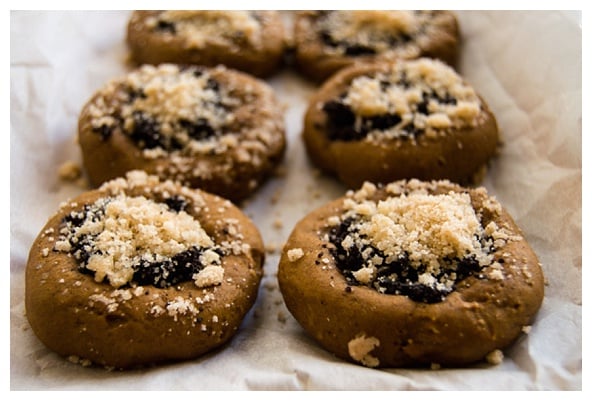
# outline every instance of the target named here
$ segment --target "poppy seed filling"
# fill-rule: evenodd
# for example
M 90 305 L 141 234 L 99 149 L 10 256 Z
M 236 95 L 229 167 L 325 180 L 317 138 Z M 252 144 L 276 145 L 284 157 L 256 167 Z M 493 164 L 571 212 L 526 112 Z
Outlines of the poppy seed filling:
M 82 210 L 69 212 L 63 219 L 59 237 L 53 250 L 70 253 L 78 263 L 80 272 L 94 276 L 95 281 L 100 282 L 107 281 L 111 286 L 118 287 L 130 285 L 152 285 L 160 289 L 183 282 L 198 279 L 203 272 L 208 276 L 222 275 L 221 258 L 225 253 L 211 239 L 196 220 L 185 211 L 189 203 L 183 196 L 175 195 L 164 199 L 162 204 L 141 196 L 133 197 L 121 194 L 116 196 L 101 198 L 92 204 L 85 205 Z
M 261 32 L 262 28 L 259 13 L 254 11 L 198 10 L 168 10 L 146 19 L 146 25 L 157 33 L 183 37 L 187 47 L 199 49 L 211 44 L 232 46 L 249 45 L 257 47 L 261 45 L 262 39 Z
M 326 131 L 329 139 L 347 141 L 407 138 L 413 139 L 421 135 L 432 137 L 445 134 L 447 129 L 462 129 L 476 126 L 483 117 L 481 101 L 473 89 L 462 80 L 451 68 L 439 61 L 426 59 L 394 63 L 388 70 L 357 76 L 349 84 L 346 91 L 320 105 L 326 116 Z
M 356 11 L 319 11 L 316 23 L 319 38 L 330 51 L 348 56 L 356 56 L 377 54 L 393 50 L 403 52 L 411 50 L 405 48 L 414 47 L 413 40 L 419 36 L 425 34 L 426 28 L 433 17 L 433 12 L 427 11 L 388 11 L 358 10 Z
M 200 143 L 216 142 L 226 135 L 235 135 L 229 127 L 234 121 L 233 109 L 239 104 L 239 100 L 228 95 L 225 88 L 205 70 L 199 67 L 183 67 L 167 64 L 156 67 L 152 66 L 144 66 L 128 75 L 123 81 L 114 81 L 104 90 L 91 107 L 93 130 L 105 140 L 109 139 L 114 129 L 118 128 L 136 144 L 148 156 L 165 152 L 200 153 Z M 110 92 L 114 94 L 111 100 L 106 100 Z
M 483 228 L 478 215 L 473 208 L 468 194 L 452 192 L 446 194 L 434 195 L 419 191 L 375 201 L 362 198 L 358 193 L 344 202 L 346 211 L 340 216 L 333 216 L 330 220 L 328 240 L 333 244 L 331 252 L 339 269 L 350 285 L 366 285 L 384 294 L 405 295 L 417 302 L 433 303 L 440 302 L 455 289 L 457 283 L 467 277 L 478 273 L 494 262 L 495 243 L 491 233 L 493 227 Z M 376 191 L 376 187 L 367 183 L 363 189 L 367 193 Z

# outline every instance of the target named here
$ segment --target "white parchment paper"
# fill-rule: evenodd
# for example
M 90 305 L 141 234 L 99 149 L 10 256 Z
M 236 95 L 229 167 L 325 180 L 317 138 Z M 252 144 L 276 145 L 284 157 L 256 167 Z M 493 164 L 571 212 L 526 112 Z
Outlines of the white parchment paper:
M 269 250 L 258 301 L 229 345 L 196 360 L 127 372 L 82 367 L 62 359 L 44 347 L 35 337 L 26 320 L 24 305 L 24 272 L 29 248 L 43 225 L 63 201 L 84 191 L 78 186 L 60 181 L 56 171 L 65 160 L 81 161 L 80 152 L 74 140 L 78 115 L 84 102 L 108 80 L 129 70 L 124 35 L 128 12 L 11 12 L 10 163 L 10 381 L 12 390 L 52 389 L 95 390 L 222 390 L 245 389 L 270 390 L 295 389 L 338 390 L 473 390 L 532 389 L 573 390 L 582 388 L 582 129 L 582 35 L 579 12 L 458 12 L 463 41 L 459 70 L 487 100 L 497 117 L 505 144 L 482 183 L 511 213 L 540 258 L 548 282 L 545 300 L 531 331 L 506 351 L 502 365 L 479 364 L 463 369 L 420 370 L 396 369 L 374 370 L 343 362 L 320 348 L 303 331 L 284 306 L 276 278 L 279 250 L 296 222 L 308 212 L 343 193 L 345 189 L 333 179 L 319 176 L 308 162 L 300 137 L 303 113 L 314 87 L 289 69 L 269 80 L 285 103 L 289 145 L 284 163 L 286 175 L 270 180 L 243 208 L 259 227 Z

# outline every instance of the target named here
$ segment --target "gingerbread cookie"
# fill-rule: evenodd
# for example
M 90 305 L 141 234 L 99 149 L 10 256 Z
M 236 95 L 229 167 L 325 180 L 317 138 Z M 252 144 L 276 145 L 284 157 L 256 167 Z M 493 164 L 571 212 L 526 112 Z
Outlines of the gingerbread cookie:
M 494 116 L 483 99 L 449 66 L 433 59 L 420 59 L 411 61 L 383 62 L 353 66 L 342 70 L 326 82 L 311 99 L 304 120 L 303 138 L 311 160 L 325 172 L 335 175 L 352 189 L 358 187 L 365 181 L 387 183 L 394 180 L 415 178 L 423 180 L 446 179 L 461 183 L 473 182 L 497 151 L 499 143 L 497 124 Z
M 266 77 L 277 71 L 282 64 L 285 47 L 285 34 L 282 18 L 277 11 L 230 11 L 208 10 L 168 10 L 166 11 L 134 11 L 128 24 L 127 35 L 127 42 L 131 51 L 131 59 L 139 64 L 156 64 L 167 63 L 203 65 L 212 67 L 220 64 L 261 77 Z
M 279 284 L 288 309 L 307 332 L 325 348 L 339 357 L 370 367 L 437 366 L 462 366 L 485 359 L 492 360 L 529 328 L 543 300 L 544 279 L 537 257 L 510 216 L 484 188 L 467 189 L 446 181 L 426 181 L 396 181 L 382 187 L 366 182 L 360 190 L 325 205 L 306 216 L 296 225 L 283 250 L 278 273 Z
M 141 171 L 132 171 L 125 178 L 119 178 L 63 204 L 42 230 L 31 248 L 26 270 L 25 302 L 27 317 L 34 332 L 46 346 L 64 357 L 114 368 L 129 368 L 154 363 L 195 358 L 228 342 L 237 331 L 244 317 L 255 301 L 262 274 L 264 251 L 261 236 L 252 222 L 229 201 L 201 191 L 189 189 L 171 181 L 162 181 Z
M 208 68 L 191 66 L 183 67 L 170 64 L 157 66 L 144 66 L 121 78 L 113 80 L 95 94 L 82 110 L 79 121 L 79 138 L 84 164 L 91 184 L 96 185 L 123 175 L 128 171 L 138 169 L 222 196 L 235 202 L 243 200 L 256 190 L 282 160 L 286 142 L 282 108 L 279 104 L 271 87 L 264 82 L 242 73 L 222 67 Z
M 437 58 L 451 65 L 456 61 L 459 45 L 459 29 L 455 15 L 448 11 L 407 11 L 350 10 L 346 11 L 308 11 L 300 12 L 296 15 L 294 32 L 295 50 L 295 59 L 298 69 L 316 81 L 322 81 L 340 69 L 361 62 L 371 62 L 381 59 L 413 59 L 421 57 Z

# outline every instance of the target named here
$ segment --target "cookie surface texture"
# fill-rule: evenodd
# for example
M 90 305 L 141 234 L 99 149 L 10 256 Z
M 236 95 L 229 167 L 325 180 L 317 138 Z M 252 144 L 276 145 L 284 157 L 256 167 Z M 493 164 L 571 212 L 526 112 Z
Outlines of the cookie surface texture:
M 544 278 L 537 257 L 510 216 L 484 188 L 466 189 L 446 181 L 426 182 L 411 180 L 394 182 L 380 188 L 367 182 L 360 189 L 321 207 L 306 216 L 296 225 L 283 250 L 278 271 L 279 284 L 287 307 L 308 334 L 327 350 L 341 358 L 369 367 L 398 367 L 465 366 L 499 354 L 529 329 L 543 300 Z
M 193 359 L 228 342 L 238 330 L 245 315 L 255 302 L 262 273 L 264 254 L 261 236 L 252 222 L 230 202 L 214 195 L 180 186 L 169 181 L 162 181 L 141 171 L 132 171 L 124 178 L 110 181 L 97 190 L 87 192 L 63 204 L 42 230 L 31 247 L 26 270 L 25 302 L 27 317 L 35 334 L 48 348 L 65 357 L 111 368 L 124 369 L 164 362 Z
M 282 160 L 286 144 L 283 112 L 271 87 L 264 82 L 242 73 L 224 68 L 182 67 L 170 64 L 164 64 L 157 67 L 147 65 L 133 71 L 126 76 L 111 81 L 95 94 L 84 107 L 79 118 L 78 135 L 84 165 L 91 183 L 96 186 L 111 179 L 123 176 L 128 171 L 139 169 L 166 179 L 178 181 L 187 186 L 204 190 L 238 202 L 250 196 L 265 180 Z
M 311 161 L 325 172 L 336 176 L 350 188 L 358 188 L 365 181 L 385 183 L 401 179 L 413 179 L 431 180 L 446 179 L 463 184 L 475 182 L 499 149 L 499 135 L 496 120 L 485 101 L 449 66 L 433 59 L 419 59 L 410 61 L 384 62 L 353 66 L 342 70 L 326 82 L 311 99 L 304 118 L 303 139 Z
M 133 11 L 129 21 L 127 31 L 127 41 L 131 54 L 131 59 L 138 64 L 156 64 L 167 63 L 204 65 L 212 67 L 222 65 L 249 73 L 259 77 L 268 77 L 277 71 L 282 64 L 286 41 L 282 18 L 277 11 L 230 11 L 208 10 L 168 10 L 166 11 Z
M 305 11 L 297 13 L 294 25 L 295 59 L 298 68 L 306 75 L 316 81 L 323 81 L 342 68 L 361 62 L 371 62 L 379 60 L 408 59 L 427 57 L 439 59 L 451 65 L 455 65 L 459 47 L 459 28 L 455 15 L 448 11 L 422 11 L 350 10 L 348 11 Z

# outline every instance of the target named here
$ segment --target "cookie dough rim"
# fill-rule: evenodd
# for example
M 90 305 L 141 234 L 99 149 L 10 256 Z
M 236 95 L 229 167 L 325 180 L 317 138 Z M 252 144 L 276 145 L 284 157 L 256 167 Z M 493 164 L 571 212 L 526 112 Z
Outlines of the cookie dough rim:
M 336 176 L 350 188 L 360 187 L 366 180 L 373 181 L 374 177 L 360 177 L 348 162 L 341 163 L 338 154 L 343 153 L 354 155 L 359 153 L 359 146 L 373 151 L 382 162 L 382 166 L 390 166 L 374 174 L 389 176 L 388 180 L 380 180 L 383 184 L 394 180 L 415 178 L 424 179 L 449 179 L 463 184 L 478 181 L 479 167 L 484 167 L 497 153 L 500 142 L 496 118 L 483 98 L 477 94 L 481 103 L 484 120 L 475 126 L 469 127 L 447 129 L 441 136 L 439 132 L 433 136 L 422 135 L 411 138 L 400 137 L 353 141 L 329 140 L 323 129 L 327 118 L 325 113 L 318 106 L 337 97 L 346 90 L 354 79 L 367 74 L 386 72 L 399 61 L 376 61 L 367 63 L 359 63 L 343 68 L 325 82 L 310 99 L 304 117 L 304 123 L 301 135 L 310 158 L 324 172 Z M 438 151 L 443 146 L 461 151 L 483 140 L 485 136 L 495 145 L 493 151 L 487 152 L 483 163 L 468 173 L 447 174 L 443 171 L 437 171 L 448 162 Z M 417 154 L 405 155 L 405 149 L 418 150 L 422 153 L 433 153 L 437 156 L 422 167 L 424 176 L 406 176 L 389 173 L 395 168 L 391 163 L 404 165 L 404 169 L 416 170 L 407 161 L 417 161 Z M 402 158 L 405 163 L 399 163 L 397 160 Z M 436 171 L 436 175 L 430 174 L 430 170 Z M 470 84 L 461 77 L 466 85 Z
M 256 166 L 250 161 L 239 160 L 234 149 L 227 149 L 221 153 L 179 156 L 165 150 L 166 156 L 151 158 L 145 156 L 142 149 L 124 132 L 120 123 L 115 124 L 108 139 L 104 140 L 99 132 L 93 130 L 90 108 L 102 96 L 109 100 L 113 99 L 125 85 L 124 81 L 130 72 L 112 80 L 115 90 L 107 94 L 102 93 L 111 83 L 104 83 L 84 105 L 78 118 L 77 139 L 82 149 L 83 164 L 91 184 L 97 186 L 129 171 L 140 169 L 159 176 L 163 179 L 169 179 L 172 175 L 183 184 L 192 187 L 199 187 L 207 191 L 229 199 L 234 202 L 240 202 L 250 196 L 273 172 L 284 156 L 287 147 L 286 130 L 284 116 L 272 88 L 266 82 L 240 71 L 221 66 L 204 68 L 215 79 L 221 81 L 221 85 L 229 85 L 231 91 L 237 91 L 234 87 L 236 82 L 240 82 L 239 92 L 241 103 L 237 109 L 248 107 L 246 86 L 252 87 L 257 94 L 257 102 L 263 106 L 269 102 L 269 107 L 254 107 L 256 114 L 249 114 L 251 121 L 268 120 L 274 129 L 266 132 L 270 138 L 270 144 L 265 144 L 265 149 L 256 151 L 262 160 L 260 165 Z M 169 169 L 178 169 L 173 157 L 183 160 L 187 165 L 186 171 L 170 172 Z M 236 137 L 238 142 L 237 149 L 241 149 L 246 134 L 240 132 Z M 184 68 L 201 68 L 193 65 L 179 65 L 180 71 Z M 249 132 L 257 132 L 259 126 L 252 123 Z M 117 171 L 111 171 L 113 164 L 117 165 Z M 237 173 L 229 178 L 228 171 Z M 200 169 L 199 176 L 191 174 Z M 247 181 L 243 188 L 243 181 Z M 258 142 L 263 142 L 259 137 Z
M 156 343 L 165 341 L 178 343 L 180 348 L 195 346 L 171 356 L 155 347 L 154 355 L 139 355 L 114 356 L 108 352 L 102 355 L 94 348 L 76 352 L 65 351 L 63 345 L 48 344 L 53 334 L 47 334 L 46 321 L 29 323 L 38 338 L 50 349 L 67 358 L 118 369 L 130 369 L 155 364 L 196 358 L 226 344 L 234 337 L 246 315 L 256 301 L 259 286 L 263 273 L 265 254 L 262 240 L 254 224 L 249 220 L 241 220 L 239 234 L 244 234 L 244 243 L 249 243 L 248 254 L 227 254 L 221 257 L 221 264 L 224 269 L 224 276 L 220 285 L 198 288 L 192 280 L 164 288 L 148 285 L 117 289 L 106 282 L 96 283 L 92 275 L 79 273 L 77 261 L 67 253 L 49 250 L 48 255 L 44 250 L 56 240 L 50 241 L 50 236 L 56 238 L 63 216 L 103 197 L 113 195 L 109 190 L 100 188 L 82 194 L 64 203 L 45 225 L 31 247 L 26 267 L 25 309 L 30 310 L 41 302 L 32 291 L 42 289 L 46 281 L 53 280 L 64 288 L 73 289 L 73 295 L 60 300 L 49 298 L 49 293 L 45 294 L 44 301 L 56 301 L 55 310 L 65 318 L 75 316 L 87 324 L 104 315 L 109 325 L 108 305 L 96 307 L 90 304 L 101 304 L 101 300 L 93 301 L 90 297 L 94 295 L 110 297 L 114 292 L 127 289 L 132 293 L 141 288 L 141 294 L 135 294 L 129 299 L 120 302 L 112 318 L 115 322 L 121 314 L 131 316 L 127 323 L 131 332 L 128 340 L 134 342 L 134 333 L 144 332 L 152 320 L 166 319 L 166 324 L 157 324 L 158 331 L 154 333 Z M 225 219 L 220 217 L 230 210 L 232 218 L 244 216 L 238 208 L 223 198 L 198 190 L 193 190 L 204 202 L 202 212 L 190 207 L 186 211 L 202 224 L 203 228 L 216 244 L 227 235 L 214 226 Z M 196 314 L 183 312 L 173 315 L 167 312 L 166 306 L 176 301 L 179 297 L 192 299 L 198 309 L 197 298 L 205 299 L 203 309 Z M 121 190 L 128 195 L 155 199 L 150 185 Z M 99 333 L 85 339 L 91 343 L 98 340 L 105 348 L 105 338 Z M 72 348 L 67 344 L 66 349 L 74 349 L 83 346 L 79 344 Z M 141 313 L 140 321 L 135 314 L 139 309 Z M 43 235 L 53 228 L 52 235 Z M 43 282 L 28 285 L 34 280 Z M 29 319 L 36 314 L 28 312 Z M 154 304 L 161 307 L 154 310 Z M 202 323 L 196 324 L 197 317 Z M 183 186 L 174 184 L 177 189 Z M 107 328 L 115 330 L 111 325 Z
M 337 268 L 335 260 L 328 250 L 328 242 L 321 238 L 322 234 L 328 232 L 327 219 L 346 211 L 342 206 L 345 196 L 320 207 L 298 222 L 283 249 L 278 272 L 278 280 L 287 307 L 306 332 L 325 349 L 343 359 L 365 365 L 364 361 L 378 359 L 374 367 L 406 367 L 429 366 L 434 362 L 442 366 L 459 367 L 481 361 L 493 350 L 508 348 L 534 319 L 543 299 L 543 274 L 537 257 L 525 238 L 507 243 L 495 251 L 496 259 L 502 255 L 521 256 L 527 259 L 521 261 L 527 269 L 518 272 L 502 263 L 504 276 L 511 270 L 512 275 L 500 281 L 487 278 L 488 273 L 494 273 L 490 265 L 481 271 L 484 279 L 470 276 L 457 283 L 457 288 L 441 302 L 430 304 L 412 301 L 406 295 L 387 295 L 365 286 L 351 286 Z M 525 284 L 532 288 L 531 299 L 522 305 L 521 323 L 506 327 L 508 321 L 499 316 L 505 309 L 496 310 L 494 303 L 522 299 Z M 481 343 L 471 345 L 477 349 L 458 353 L 454 346 L 463 346 L 463 338 L 443 339 L 437 331 L 452 324 L 468 329 L 465 340 L 480 337 Z M 489 338 L 491 328 L 479 321 L 482 317 L 479 311 L 484 305 L 495 312 L 501 320 L 498 324 L 508 330 L 497 338 Z M 375 339 L 379 342 L 362 360 L 353 358 L 348 347 L 349 342 L 358 338 Z M 512 228 L 512 233 L 522 235 L 520 230 L 504 208 L 489 220 Z M 469 192 L 473 206 L 480 196 L 472 189 L 467 190 L 455 184 L 439 181 L 442 189 Z M 383 346 L 397 341 L 397 337 L 406 337 L 398 345 L 398 355 L 383 355 Z M 287 251 L 302 248 L 302 256 L 292 260 L 288 259 Z M 414 342 L 419 334 L 426 334 L 433 344 Z M 330 261 L 324 267 L 317 262 L 321 252 Z M 315 314 L 314 307 L 327 311 L 326 315 Z M 394 324 L 387 330 L 381 318 Z M 347 341 L 343 342 L 340 334 L 348 330 Z M 434 344 L 440 345 L 441 350 L 430 349 Z M 502 295 L 493 300 L 488 294 Z M 494 335 L 500 334 L 501 329 L 493 331 Z M 504 305 L 511 308 L 519 308 L 514 305 Z M 296 279 L 303 281 L 296 285 Z M 428 351 L 422 350 L 427 345 Z

